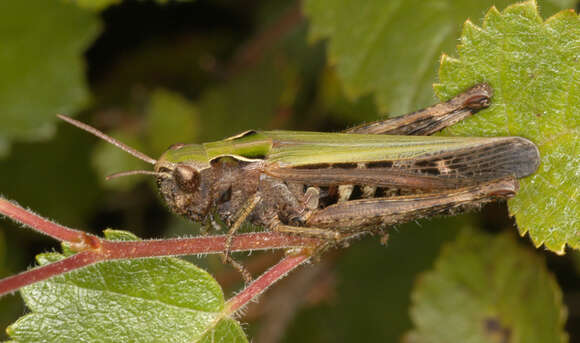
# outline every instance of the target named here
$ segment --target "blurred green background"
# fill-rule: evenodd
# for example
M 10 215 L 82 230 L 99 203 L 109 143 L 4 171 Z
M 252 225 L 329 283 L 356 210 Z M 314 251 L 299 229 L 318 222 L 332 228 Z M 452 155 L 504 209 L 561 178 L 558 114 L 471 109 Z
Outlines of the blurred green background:
M 56 120 L 55 113 L 64 113 L 88 123 L 155 158 L 173 143 L 216 140 L 250 129 L 285 129 L 319 131 L 338 131 L 361 122 L 414 110 L 436 102 L 430 85 L 436 80 L 436 65 L 441 52 L 453 53 L 462 22 L 469 17 L 479 19 L 493 3 L 486 1 L 445 19 L 448 38 L 427 52 L 428 62 L 418 73 L 406 72 L 415 67 L 403 64 L 398 72 L 395 64 L 413 54 L 404 35 L 412 35 L 411 43 L 420 50 L 434 38 L 422 32 L 406 32 L 404 13 L 400 14 L 401 28 L 392 31 L 385 62 L 395 69 L 392 74 L 380 76 L 388 83 L 401 84 L 381 98 L 362 88 L 354 92 L 343 85 L 331 58 L 327 57 L 328 41 L 314 39 L 324 35 L 312 31 L 312 23 L 303 15 L 302 4 L 294 1 L 89 1 L 28 0 L 0 3 L 0 194 L 64 225 L 97 233 L 109 227 L 131 231 L 143 238 L 196 234 L 198 227 L 170 214 L 161 202 L 151 178 L 138 176 L 104 182 L 104 176 L 119 171 L 149 167 L 143 163 L 79 130 Z M 544 259 L 560 285 L 569 311 L 566 327 L 573 342 L 580 342 L 580 279 L 573 256 L 560 257 L 533 248 L 526 237 L 518 237 L 504 204 L 493 204 L 474 214 L 402 225 L 392 232 L 387 248 L 380 245 L 377 238 L 364 239 L 344 251 L 334 252 L 275 286 L 241 318 L 247 333 L 258 342 L 300 342 L 394 341 L 413 328 L 409 315 L 410 295 L 419 274 L 431 269 L 443 243 L 452 241 L 465 225 L 496 235 L 503 231 L 521 243 L 521 248 Z M 35 254 L 57 248 L 57 243 L 3 219 L 0 223 L 0 276 L 12 275 L 32 265 Z M 218 259 L 211 257 L 194 261 L 214 274 L 229 296 L 241 286 L 238 276 L 229 266 L 222 266 Z M 4 328 L 25 312 L 18 295 L 0 298 L 0 328 Z M 256 276 L 280 255 L 259 253 L 242 258 Z M 575 2 L 541 1 L 544 17 Z M 436 8 L 439 2 L 424 2 Z

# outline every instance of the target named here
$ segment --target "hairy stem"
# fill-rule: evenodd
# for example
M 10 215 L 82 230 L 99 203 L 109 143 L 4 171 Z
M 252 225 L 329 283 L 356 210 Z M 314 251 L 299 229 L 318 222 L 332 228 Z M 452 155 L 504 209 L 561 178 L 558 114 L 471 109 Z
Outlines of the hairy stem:
M 59 240 L 70 244 L 71 248 L 79 253 L 54 263 L 29 270 L 13 276 L 0 280 L 0 296 L 17 290 L 27 285 L 102 261 L 135 258 L 222 253 L 225 249 L 227 236 L 208 236 L 159 240 L 133 241 L 111 241 L 77 230 L 62 226 L 39 216 L 5 199 L 0 198 L 0 213 L 14 220 Z M 318 239 L 286 235 L 273 232 L 262 232 L 236 235 L 232 240 L 230 250 L 235 251 L 244 251 L 274 249 L 283 249 L 305 247 L 313 247 L 320 243 Z
M 306 253 L 300 253 L 302 254 L 291 255 L 286 257 L 264 273 L 241 292 L 227 301 L 224 310 L 224 316 L 229 316 L 235 313 L 241 309 L 251 301 L 264 292 L 273 284 L 284 277 L 290 272 L 310 259 L 310 255 Z
M 74 255 L 62 260 L 14 275 L 0 280 L 0 296 L 16 291 L 22 287 L 47 279 L 53 276 L 60 275 L 70 271 L 90 265 L 103 260 L 103 256 L 90 251 L 86 251 Z
M 30 211 L 4 198 L 0 197 L 0 213 L 15 221 L 58 240 L 71 243 L 79 243 L 83 241 L 83 237 L 90 234 L 63 226 L 37 215 Z

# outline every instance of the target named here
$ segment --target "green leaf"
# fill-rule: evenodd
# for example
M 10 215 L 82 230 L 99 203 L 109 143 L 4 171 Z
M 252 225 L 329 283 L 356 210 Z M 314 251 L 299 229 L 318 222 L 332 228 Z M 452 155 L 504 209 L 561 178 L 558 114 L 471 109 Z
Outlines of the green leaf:
M 566 310 L 562 302 L 562 294 L 553 276 L 547 271 L 544 261 L 532 251 L 522 248 L 511 236 L 503 235 L 494 237 L 471 230 L 464 230 L 454 242 L 445 247 L 436 263 L 434 270 L 425 273 L 418 281 L 412 295 L 413 304 L 410 311 L 415 328 L 408 336 L 407 342 L 419 343 L 424 342 L 511 342 L 534 343 L 567 342 L 567 335 L 564 331 L 566 316 Z
M 160 156 L 171 144 L 180 143 L 190 143 L 200 134 L 200 123 L 199 114 L 197 108 L 186 99 L 179 95 L 163 89 L 157 89 L 152 93 L 148 111 L 149 132 L 150 136 L 149 142 L 154 156 Z
M 409 0 L 380 0 L 357 2 L 346 0 L 307 0 L 304 5 L 304 11 L 311 21 L 311 38 L 316 39 L 329 38 L 328 52 L 330 60 L 336 67 L 347 94 L 352 98 L 374 92 L 380 112 L 405 113 L 431 104 L 433 100 L 430 84 L 435 77 L 437 64 L 441 51 L 450 51 L 454 46 L 462 23 L 467 18 L 479 18 L 485 9 L 494 4 L 502 7 L 512 2 L 508 0 L 480 1 L 437 0 L 433 1 Z M 554 11 L 558 6 L 545 2 L 546 11 Z M 575 1 L 565 1 L 565 7 L 573 6 Z
M 149 342 L 247 342 L 242 329 L 236 321 L 223 315 L 224 299 L 220 286 L 208 273 L 185 261 L 175 258 L 150 258 L 146 259 L 104 262 L 49 279 L 24 288 L 20 292 L 31 312 L 18 320 L 7 329 L 11 338 L 19 342 Z M 55 253 L 46 253 L 38 256 L 37 260 L 42 265 L 62 259 L 62 255 Z M 130 234 L 107 229 L 106 238 L 119 238 L 125 240 L 135 238 Z
M 572 11 L 562 11 L 544 22 L 538 13 L 535 2 L 529 1 L 508 7 L 501 14 L 493 7 L 487 14 L 481 28 L 469 22 L 465 24 L 458 48 L 459 58 L 443 57 L 439 74 L 441 83 L 434 86 L 440 98 L 447 99 L 459 91 L 479 82 L 488 82 L 494 89 L 491 108 L 448 129 L 446 134 L 476 136 L 502 136 L 509 135 L 526 137 L 536 143 L 541 153 L 541 164 L 537 173 L 521 181 L 518 196 L 509 201 L 510 214 L 515 216 L 521 234 L 529 233 L 536 246 L 543 244 L 549 249 L 562 254 L 566 243 L 575 248 L 580 248 L 580 202 L 578 188 L 580 181 L 580 75 L 577 58 L 580 54 L 580 18 Z
M 0 152 L 7 151 L 8 143 L 14 140 L 39 140 L 51 137 L 55 131 L 56 113 L 74 114 L 87 103 L 89 96 L 84 74 L 83 53 L 99 32 L 99 22 L 97 16 L 93 13 L 85 11 L 63 1 L 25 0 L 21 1 L 0 1 L 0 76 L 0 138 Z
M 136 235 L 132 233 L 127 231 L 110 229 L 105 229 L 103 232 L 105 237 L 110 240 L 119 241 L 131 241 L 140 240 Z

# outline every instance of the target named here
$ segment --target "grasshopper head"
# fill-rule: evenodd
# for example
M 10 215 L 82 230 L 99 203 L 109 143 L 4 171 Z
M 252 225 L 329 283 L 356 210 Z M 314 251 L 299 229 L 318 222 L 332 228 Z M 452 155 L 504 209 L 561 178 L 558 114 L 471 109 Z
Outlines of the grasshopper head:
M 160 193 L 164 198 L 171 210 L 188 218 L 195 221 L 201 221 L 208 215 L 211 203 L 211 188 L 212 180 L 211 169 L 206 156 L 205 151 L 201 145 L 195 144 L 175 144 L 168 149 L 159 159 L 155 165 L 155 172 L 157 176 L 157 183 Z
M 183 144 L 176 144 L 172 146 L 157 160 L 150 157 L 134 149 L 90 126 L 64 115 L 56 115 L 61 119 L 106 141 L 116 146 L 130 154 L 154 166 L 154 171 L 140 170 L 129 171 L 110 175 L 107 179 L 123 176 L 139 174 L 156 175 L 159 189 L 170 208 L 175 212 L 196 221 L 202 220 L 207 216 L 212 199 L 210 195 L 212 177 L 209 162 L 202 146 L 194 144 L 187 145 Z

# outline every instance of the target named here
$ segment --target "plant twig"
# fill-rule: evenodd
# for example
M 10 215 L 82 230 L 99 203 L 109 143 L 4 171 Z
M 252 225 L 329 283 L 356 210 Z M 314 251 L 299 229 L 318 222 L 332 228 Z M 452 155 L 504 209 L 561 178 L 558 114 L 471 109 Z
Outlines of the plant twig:
M 16 291 L 21 288 L 37 282 L 45 280 L 53 276 L 60 275 L 70 271 L 78 269 L 104 260 L 104 256 L 95 253 L 90 251 L 85 251 L 56 262 L 52 263 L 14 275 L 0 280 L 0 297 L 6 294 Z
M 224 308 L 223 315 L 226 316 L 230 316 L 241 310 L 245 306 L 265 291 L 272 285 L 284 277 L 290 272 L 302 264 L 309 260 L 311 256 L 305 252 L 299 254 L 287 256 L 263 274 L 242 291 L 235 296 L 228 300 Z
M 0 196 L 0 213 L 15 221 L 58 240 L 73 243 L 78 243 L 82 242 L 84 236 L 91 235 L 84 232 L 66 227 L 48 220 L 40 216 L 35 214 L 29 210 L 23 208 L 15 203 L 8 200 Z
M 330 265 L 326 259 L 324 262 L 319 262 L 295 272 L 286 279 L 278 284 L 274 289 L 270 290 L 267 297 L 259 304 L 261 313 L 254 313 L 261 318 L 259 329 L 254 335 L 255 342 L 264 343 L 273 343 L 282 341 L 284 334 L 299 310 L 304 307 L 305 303 L 311 302 L 310 295 L 320 282 L 327 282 L 331 278 Z M 249 320 L 248 313 L 244 319 Z M 250 312 L 254 309 L 253 305 Z
M 0 198 L 0 213 L 14 220 L 57 239 L 70 244 L 71 248 L 80 253 L 51 264 L 43 266 L 0 280 L 0 296 L 17 290 L 27 285 L 102 261 L 135 258 L 220 253 L 224 251 L 227 237 L 223 235 L 159 240 L 133 241 L 114 241 L 103 239 L 85 232 L 65 227 L 41 217 L 3 198 Z M 284 249 L 300 247 L 313 247 L 320 243 L 318 239 L 286 235 L 273 232 L 262 232 L 236 235 L 232 241 L 231 251 L 246 251 L 272 249 Z

